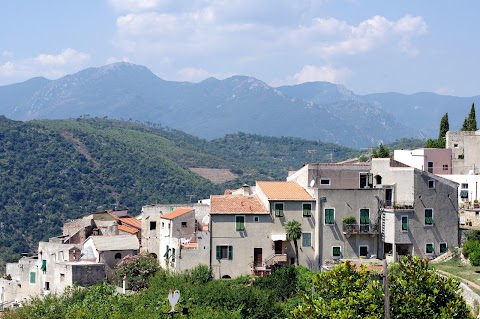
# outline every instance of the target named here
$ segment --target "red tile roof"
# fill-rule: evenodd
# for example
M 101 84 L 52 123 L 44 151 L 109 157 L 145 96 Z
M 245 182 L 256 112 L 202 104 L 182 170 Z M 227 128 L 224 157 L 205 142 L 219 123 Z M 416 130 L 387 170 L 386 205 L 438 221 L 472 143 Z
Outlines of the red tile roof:
M 174 210 L 162 215 L 161 218 L 169 219 L 173 219 L 190 212 L 194 211 L 194 209 L 190 207 L 177 207 L 179 208 L 175 208 Z
M 211 205 L 210 209 L 211 213 L 216 214 L 226 214 L 245 213 L 268 214 L 268 210 L 264 206 L 256 195 L 251 195 L 247 196 L 241 195 L 213 195 L 210 197 L 211 201 Z
M 118 225 L 118 229 L 121 231 L 126 232 L 131 234 L 135 234 L 139 232 L 140 230 L 136 228 L 125 225 Z
M 310 194 L 296 182 L 278 181 L 257 181 L 257 186 L 262 190 L 269 200 L 275 200 L 308 201 L 312 201 L 314 200 Z
M 126 216 L 120 217 L 118 216 L 114 213 L 110 211 L 107 212 L 107 213 L 114 218 L 119 221 L 120 221 L 120 224 L 126 224 L 130 226 L 141 230 L 142 226 L 142 225 L 141 221 L 137 219 L 130 216 Z

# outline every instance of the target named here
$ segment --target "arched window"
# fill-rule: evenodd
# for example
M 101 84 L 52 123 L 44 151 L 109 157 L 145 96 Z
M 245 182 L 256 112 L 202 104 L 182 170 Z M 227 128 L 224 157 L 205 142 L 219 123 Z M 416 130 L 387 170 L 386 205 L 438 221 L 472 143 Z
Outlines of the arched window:
M 382 177 L 380 175 L 376 175 L 375 177 L 376 183 L 377 185 L 381 185 L 382 183 Z
M 231 279 L 231 276 L 227 275 L 225 275 L 221 277 L 223 278 L 221 279 Z
M 115 257 L 116 260 L 120 260 L 122 258 L 121 253 L 117 253 L 116 252 Z

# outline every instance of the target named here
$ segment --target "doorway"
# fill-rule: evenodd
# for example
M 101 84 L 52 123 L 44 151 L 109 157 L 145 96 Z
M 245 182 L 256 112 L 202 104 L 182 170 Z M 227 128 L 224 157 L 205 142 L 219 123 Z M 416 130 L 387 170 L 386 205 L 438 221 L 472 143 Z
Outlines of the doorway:
M 263 262 L 262 249 L 263 248 L 254 248 L 254 266 L 261 266 Z

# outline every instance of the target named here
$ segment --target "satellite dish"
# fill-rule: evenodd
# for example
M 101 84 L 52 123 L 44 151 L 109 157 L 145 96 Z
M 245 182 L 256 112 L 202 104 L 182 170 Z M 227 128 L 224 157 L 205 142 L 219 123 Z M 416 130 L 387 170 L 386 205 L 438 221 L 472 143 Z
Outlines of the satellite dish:
M 315 179 L 313 179 L 311 180 L 309 185 L 311 186 L 309 187 L 313 187 L 315 184 Z
M 202 223 L 204 225 L 210 224 L 210 216 L 209 214 L 207 215 L 204 217 L 203 216 Z

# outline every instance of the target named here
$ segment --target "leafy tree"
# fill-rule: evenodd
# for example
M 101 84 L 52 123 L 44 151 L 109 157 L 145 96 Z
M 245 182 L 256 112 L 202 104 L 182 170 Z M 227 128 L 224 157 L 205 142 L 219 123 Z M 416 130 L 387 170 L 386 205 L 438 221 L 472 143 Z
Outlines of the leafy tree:
M 120 286 L 124 278 L 127 280 L 127 287 L 131 290 L 139 290 L 148 287 L 148 280 L 156 273 L 159 268 L 158 261 L 148 253 L 142 253 L 142 254 L 133 256 L 129 255 L 125 256 L 117 265 L 114 270 L 113 277 L 113 281 Z
M 299 264 L 299 260 L 298 256 L 299 256 L 297 239 L 300 239 L 302 234 L 301 225 L 298 221 L 294 220 L 290 220 L 285 224 L 285 228 L 287 236 L 287 240 L 293 241 L 295 250 L 295 255 L 297 267 Z
M 475 131 L 477 130 L 477 126 L 475 110 L 474 103 L 472 103 L 471 109 L 469 115 L 465 119 L 462 126 L 461 131 Z
M 390 156 L 390 151 L 387 147 L 382 144 L 381 143 L 377 151 L 377 149 L 374 149 L 373 148 L 371 157 L 374 158 L 389 158 Z
M 450 277 L 442 277 L 434 270 L 429 268 L 428 261 L 422 260 L 417 257 L 407 256 L 389 270 L 390 312 L 391 318 L 439 318 L 443 319 L 452 318 L 471 318 L 466 303 L 459 293 L 459 282 Z M 347 262 L 326 273 L 318 274 L 315 283 L 315 293 L 303 296 L 303 301 L 291 312 L 291 318 L 340 318 L 344 319 L 355 318 L 383 318 L 384 292 L 379 280 L 374 277 L 372 272 L 363 267 L 358 272 L 353 264 Z

